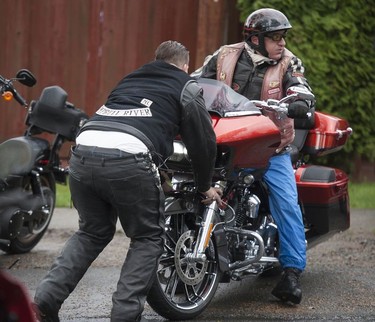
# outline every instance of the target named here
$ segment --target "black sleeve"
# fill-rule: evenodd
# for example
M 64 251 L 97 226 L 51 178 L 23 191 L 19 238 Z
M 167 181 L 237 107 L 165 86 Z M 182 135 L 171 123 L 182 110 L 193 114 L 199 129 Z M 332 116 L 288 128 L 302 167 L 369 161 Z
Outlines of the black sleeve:
M 191 74 L 192 77 L 196 79 L 203 78 L 205 78 L 216 79 L 217 69 L 217 57 L 219 50 L 212 55 L 208 56 L 207 56 L 203 65 L 203 66 L 198 69 Z
M 212 178 L 216 157 L 216 136 L 213 129 L 211 117 L 206 109 L 202 93 L 202 90 L 195 81 L 191 81 L 186 84 L 181 97 L 182 111 L 182 119 L 180 129 L 180 135 L 187 149 L 189 156 L 192 161 L 195 179 L 199 191 L 203 192 L 208 190 L 211 186 L 212 182 Z
M 287 89 L 293 86 L 299 86 L 307 88 L 311 93 L 313 91 L 312 90 L 309 85 L 307 80 L 304 75 L 305 68 L 301 60 L 297 57 L 293 57 L 291 61 L 290 62 L 283 80 L 283 87 L 287 92 Z M 311 108 L 315 106 L 315 101 L 306 101 L 307 105 Z M 284 95 L 286 94 L 285 92 Z
M 289 64 L 283 80 L 283 86 L 285 91 L 292 86 L 299 86 L 307 88 L 308 90 L 312 92 L 312 90 L 308 83 L 308 82 L 304 75 L 305 69 L 303 64 L 301 60 L 297 57 L 293 57 Z M 294 119 L 294 125 L 296 129 L 309 129 L 313 127 L 315 122 L 315 100 L 311 101 L 307 100 L 304 100 L 310 112 L 310 117 L 303 119 Z

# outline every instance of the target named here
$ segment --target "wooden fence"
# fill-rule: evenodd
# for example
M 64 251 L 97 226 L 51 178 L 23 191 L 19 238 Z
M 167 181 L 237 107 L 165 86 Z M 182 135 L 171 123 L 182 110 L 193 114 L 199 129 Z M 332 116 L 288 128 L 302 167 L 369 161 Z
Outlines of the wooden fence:
M 68 94 L 68 100 L 91 115 L 105 100 L 111 88 L 126 74 L 143 64 L 153 59 L 155 49 L 160 42 L 170 39 L 178 40 L 188 47 L 191 55 L 190 72 L 202 64 L 204 57 L 222 44 L 239 41 L 241 36 L 239 17 L 235 0 L 0 0 L 0 11 L 2 15 L 0 22 L 0 74 L 7 78 L 13 77 L 20 68 L 27 68 L 34 73 L 38 81 L 37 85 L 31 89 L 20 85 L 16 88 L 29 101 L 38 97 L 45 86 L 58 85 L 64 88 Z M 23 133 L 26 111 L 15 102 L 7 103 L 1 100 L 0 111 L 0 142 L 6 139 Z

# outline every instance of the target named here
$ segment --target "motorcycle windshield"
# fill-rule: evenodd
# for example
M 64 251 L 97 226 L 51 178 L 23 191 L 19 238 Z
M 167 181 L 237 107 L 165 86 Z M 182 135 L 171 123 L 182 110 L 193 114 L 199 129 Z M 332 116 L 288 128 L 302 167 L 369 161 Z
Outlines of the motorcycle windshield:
M 222 82 L 212 79 L 205 78 L 201 78 L 197 80 L 198 84 L 203 90 L 203 95 L 205 102 L 206 107 L 208 111 L 218 113 L 222 117 L 231 117 L 247 115 L 260 115 L 261 113 L 259 109 L 249 100 L 245 97 L 239 94 L 227 85 Z

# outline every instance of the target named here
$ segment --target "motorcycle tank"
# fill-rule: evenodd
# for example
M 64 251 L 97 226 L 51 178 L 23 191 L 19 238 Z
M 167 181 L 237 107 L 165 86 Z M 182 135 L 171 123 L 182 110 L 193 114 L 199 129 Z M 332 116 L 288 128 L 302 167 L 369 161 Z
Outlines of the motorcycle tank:
M 0 145 L 0 162 L 1 166 L 0 171 L 0 179 L 7 177 L 9 175 L 21 175 L 30 172 L 39 156 L 40 156 L 48 150 L 49 144 L 47 140 L 41 138 L 27 137 L 15 137 L 17 138 L 12 138 L 4 142 Z
M 207 110 L 210 112 L 217 141 L 218 146 L 225 150 L 229 150 L 231 154 L 232 164 L 234 168 L 262 168 L 267 166 L 269 158 L 273 155 L 280 143 L 280 132 L 271 120 L 261 114 L 261 111 L 249 100 L 245 97 L 237 93 L 227 85 L 216 80 L 202 78 L 197 81 L 203 89 L 203 94 Z

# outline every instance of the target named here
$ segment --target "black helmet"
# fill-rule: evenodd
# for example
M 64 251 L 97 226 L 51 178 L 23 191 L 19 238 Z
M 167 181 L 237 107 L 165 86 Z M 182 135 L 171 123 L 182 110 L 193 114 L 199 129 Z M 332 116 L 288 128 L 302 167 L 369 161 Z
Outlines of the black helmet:
M 250 46 L 264 55 L 269 56 L 264 47 L 264 34 L 280 30 L 286 30 L 292 28 L 292 27 L 287 18 L 283 13 L 277 10 L 269 8 L 263 8 L 255 11 L 248 16 L 244 24 L 243 30 L 244 40 L 247 41 Z M 253 35 L 258 36 L 259 40 L 259 46 L 251 43 L 250 39 Z

